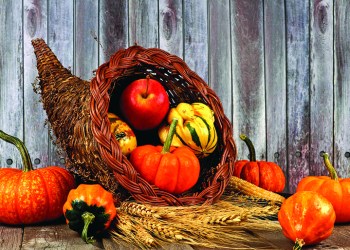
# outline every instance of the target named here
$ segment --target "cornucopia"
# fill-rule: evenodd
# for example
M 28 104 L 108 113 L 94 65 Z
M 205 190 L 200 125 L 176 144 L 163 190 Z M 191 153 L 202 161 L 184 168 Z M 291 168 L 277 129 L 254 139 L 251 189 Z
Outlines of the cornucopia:
M 237 155 L 232 126 L 225 114 L 220 100 L 213 90 L 195 72 L 190 69 L 182 59 L 163 50 L 156 48 L 146 49 L 137 45 L 117 51 L 107 62 L 98 67 L 91 81 L 85 81 L 74 75 L 62 65 L 43 39 L 36 39 L 32 41 L 37 60 L 38 84 L 35 89 L 41 96 L 42 101 L 55 142 L 65 158 L 65 164 L 68 170 L 83 183 L 97 183 L 113 194 L 117 209 L 116 221 L 110 230 L 111 237 L 117 241 L 122 240 L 142 248 L 160 246 L 165 242 L 177 242 L 210 247 L 235 245 L 240 248 L 246 247 L 247 243 L 255 240 L 244 230 L 255 229 L 280 229 L 276 222 L 269 223 L 270 217 L 276 220 L 279 207 L 284 198 L 271 192 L 263 190 L 233 176 L 233 170 Z M 184 119 L 192 108 L 206 106 L 213 115 L 212 120 L 215 127 L 215 139 L 209 138 L 210 149 L 202 154 L 198 159 L 200 166 L 198 181 L 193 187 L 182 193 L 169 192 L 146 180 L 135 168 L 126 154 L 122 152 L 115 130 L 116 125 L 111 125 L 112 119 L 114 123 L 124 116 L 119 104 L 124 89 L 136 80 L 149 78 L 159 81 L 168 95 L 170 110 L 175 110 L 179 104 L 186 103 L 185 108 L 176 112 L 177 119 Z M 160 143 L 157 128 L 144 131 L 135 131 L 138 145 L 152 144 L 156 145 Z M 192 136 L 192 145 L 197 151 L 200 146 L 200 139 Z M 177 142 L 185 143 L 181 137 L 186 135 L 177 132 Z M 201 118 L 202 125 L 213 131 L 207 121 Z M 182 129 L 192 131 L 192 124 Z M 249 195 L 236 195 L 240 190 Z M 262 197 L 252 198 L 253 193 Z M 190 119 L 193 124 L 198 121 Z M 166 121 L 162 126 L 167 126 Z

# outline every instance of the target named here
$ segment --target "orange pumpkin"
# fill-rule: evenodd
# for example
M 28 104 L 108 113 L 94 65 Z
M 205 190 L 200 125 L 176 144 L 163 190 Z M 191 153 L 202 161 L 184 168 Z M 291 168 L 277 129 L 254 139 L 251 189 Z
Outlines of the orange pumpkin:
M 53 220 L 63 216 L 62 207 L 65 202 L 70 189 L 75 188 L 75 182 L 73 176 L 66 170 L 60 167 L 52 166 L 34 170 L 27 150 L 22 141 L 5 133 L 0 130 L 0 138 L 15 145 L 19 149 L 23 162 L 23 170 L 18 169 L 6 168 L 0 169 L 0 223 L 16 225 L 25 224 L 31 224 Z
M 235 163 L 233 175 L 240 178 L 245 180 L 267 190 L 274 192 L 282 192 L 285 186 L 286 179 L 284 174 L 281 168 L 277 164 L 273 162 L 261 161 L 257 161 L 254 146 L 250 139 L 245 135 L 241 133 L 240 137 L 246 144 L 249 150 L 250 160 L 240 160 Z
M 294 249 L 300 249 L 304 245 L 310 245 L 318 243 L 330 236 L 333 230 L 336 215 L 332 205 L 326 198 L 314 191 L 300 191 L 287 198 L 282 204 L 278 216 L 278 220 L 282 228 L 283 235 L 294 242 L 295 242 Z
M 185 146 L 176 148 L 174 147 L 170 147 L 173 136 L 174 136 L 177 119 L 174 119 L 170 126 L 169 132 L 163 147 L 162 146 L 144 145 L 138 147 L 131 152 L 130 161 L 136 170 L 146 181 L 164 191 L 174 194 L 180 194 L 188 190 L 194 186 L 198 180 L 200 171 L 200 164 L 198 159 L 191 149 Z
M 339 223 L 350 222 L 350 178 L 343 178 L 345 179 L 338 178 L 336 171 L 332 165 L 329 159 L 329 155 L 325 152 L 322 156 L 324 160 L 325 165 L 329 171 L 330 177 L 326 176 L 309 176 L 304 178 L 299 182 L 297 187 L 297 191 L 309 190 L 310 191 L 315 191 L 319 193 L 328 199 L 332 204 L 336 213 L 336 222 Z

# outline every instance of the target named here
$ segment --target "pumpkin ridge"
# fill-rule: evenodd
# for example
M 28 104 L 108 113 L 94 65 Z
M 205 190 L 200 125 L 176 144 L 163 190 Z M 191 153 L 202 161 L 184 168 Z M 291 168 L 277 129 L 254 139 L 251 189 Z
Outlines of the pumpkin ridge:
M 18 206 L 15 204 L 14 203 L 18 200 L 19 196 L 18 194 L 19 192 L 19 184 L 22 182 L 23 172 L 13 175 L 13 177 L 18 177 L 18 179 L 13 181 L 12 183 L 15 183 L 16 181 L 16 185 L 11 189 L 15 191 L 14 199 L 13 200 L 11 199 L 13 203 L 13 207 L 15 208 L 15 212 L 17 219 L 16 223 L 22 223 L 23 221 L 21 217 L 20 218 L 19 206 Z M 9 202 L 8 200 L 7 202 Z
M 53 207 L 50 201 L 51 195 L 47 186 L 46 180 L 45 177 L 40 168 L 40 170 L 36 172 L 41 181 L 41 187 L 42 185 L 44 192 L 45 190 L 45 195 L 41 195 L 44 197 L 45 197 L 46 203 L 48 205 L 48 209 L 45 209 L 45 216 L 42 218 L 45 218 L 46 221 L 50 216 L 51 215 L 51 211 Z M 48 176 L 50 173 L 48 170 L 47 172 Z

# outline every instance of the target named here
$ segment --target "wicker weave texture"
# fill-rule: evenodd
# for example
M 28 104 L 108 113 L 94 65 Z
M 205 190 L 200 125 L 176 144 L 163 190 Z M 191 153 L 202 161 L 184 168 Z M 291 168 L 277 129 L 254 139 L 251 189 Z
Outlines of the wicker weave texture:
M 132 195 L 137 201 L 157 205 L 179 205 L 212 204 L 221 197 L 233 172 L 233 164 L 236 159 L 236 147 L 232 134 L 233 130 L 230 122 L 223 112 L 222 104 L 213 90 L 194 72 L 189 68 L 181 58 L 156 48 L 146 49 L 136 45 L 116 52 L 109 61 L 103 64 L 97 69 L 95 77 L 89 82 L 80 79 L 64 68 L 42 38 L 31 41 L 37 58 L 37 65 L 40 83 L 40 92 L 43 104 L 48 116 L 48 121 L 55 135 L 57 145 L 65 152 L 67 168 L 86 181 L 98 182 L 119 197 L 123 198 Z M 208 157 L 201 159 L 201 175 L 197 185 L 189 191 L 179 197 L 158 189 L 140 177 L 126 157 L 122 154 L 116 138 L 111 134 L 108 113 L 124 88 L 133 80 L 149 75 L 161 82 L 168 94 L 171 108 L 182 102 L 202 102 L 210 106 L 215 114 L 215 124 L 218 134 L 218 145 L 216 150 Z M 118 114 L 118 109 L 112 111 Z

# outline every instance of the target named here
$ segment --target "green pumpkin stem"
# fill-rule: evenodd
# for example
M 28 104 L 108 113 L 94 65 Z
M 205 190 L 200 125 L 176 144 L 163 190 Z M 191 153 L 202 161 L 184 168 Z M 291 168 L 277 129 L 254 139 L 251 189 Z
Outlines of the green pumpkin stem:
M 338 180 L 338 176 L 336 171 L 329 159 L 329 157 L 328 153 L 323 153 L 322 155 L 324 162 L 325 165 L 328 170 L 329 173 L 331 177 L 331 179 L 336 180 Z
M 170 151 L 170 147 L 175 133 L 176 131 L 176 127 L 178 120 L 177 118 L 173 118 L 172 122 L 170 126 L 169 131 L 163 146 L 161 153 L 164 154 L 169 152 Z
M 83 240 L 87 243 L 93 243 L 95 240 L 94 241 L 93 236 L 89 237 L 88 238 L 88 234 L 87 236 L 89 226 L 94 220 L 95 219 L 95 215 L 89 212 L 84 212 L 81 217 L 83 218 L 84 224 L 84 225 L 81 236 Z
M 0 131 L 0 138 L 5 141 L 10 143 L 16 146 L 20 153 L 22 159 L 23 167 L 23 172 L 27 172 L 33 170 L 33 168 L 30 156 L 27 149 L 22 141 L 15 137 L 7 134 L 1 130 Z
M 250 139 L 244 134 L 241 134 L 239 138 L 245 142 L 247 146 L 249 151 L 249 156 L 251 157 L 249 157 L 251 162 L 255 162 L 256 160 L 256 154 L 254 146 Z
M 297 238 L 293 247 L 293 250 L 300 250 L 303 248 L 301 247 L 305 245 L 305 243 L 303 239 L 299 239 Z

